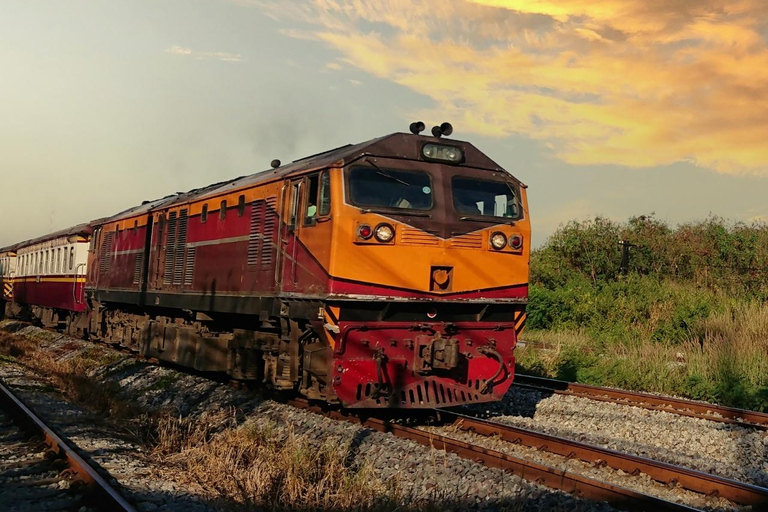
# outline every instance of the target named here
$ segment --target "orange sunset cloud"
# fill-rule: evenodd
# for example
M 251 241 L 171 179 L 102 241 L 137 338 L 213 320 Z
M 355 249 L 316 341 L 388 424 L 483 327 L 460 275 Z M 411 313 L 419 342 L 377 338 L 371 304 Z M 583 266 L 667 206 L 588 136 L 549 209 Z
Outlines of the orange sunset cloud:
M 309 26 L 296 37 L 310 37 L 334 47 L 343 62 L 375 76 L 407 87 L 433 100 L 421 111 L 406 114 L 434 120 L 451 120 L 460 131 L 496 136 L 518 134 L 542 142 L 565 162 L 585 165 L 608 164 L 642 167 L 685 161 L 724 173 L 768 174 L 768 2 L 757 0 L 678 2 L 650 2 L 646 0 L 611 0 L 597 3 L 584 0 L 487 0 L 426 2 L 369 0 L 316 0 L 310 4 L 261 1 L 255 3 L 268 14 L 286 23 L 298 20 Z

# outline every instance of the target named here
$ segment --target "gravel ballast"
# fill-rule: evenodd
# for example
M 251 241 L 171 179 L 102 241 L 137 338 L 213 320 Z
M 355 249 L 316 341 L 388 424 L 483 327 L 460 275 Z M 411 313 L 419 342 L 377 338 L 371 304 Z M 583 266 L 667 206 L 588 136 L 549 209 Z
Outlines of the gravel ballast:
M 104 350 L 115 361 L 93 370 L 91 377 L 106 386 L 116 386 L 121 394 L 142 410 L 151 411 L 169 409 L 182 416 L 199 417 L 217 410 L 239 410 L 238 421 L 248 421 L 275 429 L 277 434 L 283 430 L 320 442 L 334 441 L 350 449 L 350 459 L 371 463 L 375 477 L 383 482 L 396 481 L 402 493 L 404 504 L 432 502 L 437 510 L 613 511 L 607 504 L 591 502 L 523 480 L 506 472 L 486 467 L 450 454 L 348 423 L 335 421 L 264 398 L 253 392 L 241 391 L 205 378 L 138 361 L 122 354 L 115 360 L 115 353 L 110 349 L 32 327 L 20 327 L 16 334 L 35 339 L 46 351 L 56 353 L 59 358 L 77 357 L 78 351 Z M 161 510 L 183 510 L 187 512 L 216 509 L 222 502 L 211 500 L 198 489 L 180 486 L 173 469 L 147 454 L 125 429 L 98 418 L 68 403 L 47 387 L 42 377 L 29 374 L 30 370 L 5 358 L 0 365 L 2 375 L 17 385 L 21 381 L 35 381 L 38 385 L 27 384 L 23 397 L 44 416 L 115 477 L 142 511 Z M 7 323 L 1 328 L 7 330 L 21 326 Z
M 585 443 L 633 454 L 765 487 L 768 486 L 768 432 L 660 411 L 654 411 L 632 406 L 591 400 L 587 398 L 550 394 L 513 386 L 502 402 L 482 409 L 492 420 L 580 441 Z

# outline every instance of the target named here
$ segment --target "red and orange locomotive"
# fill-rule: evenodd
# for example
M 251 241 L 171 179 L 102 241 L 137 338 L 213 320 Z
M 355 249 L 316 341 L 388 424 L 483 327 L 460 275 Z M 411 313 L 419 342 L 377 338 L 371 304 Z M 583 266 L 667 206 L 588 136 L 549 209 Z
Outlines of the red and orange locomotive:
M 447 123 L 434 129 L 432 137 L 418 135 L 424 124 L 414 123 L 410 134 L 398 133 L 318 154 L 272 170 L 153 201 L 90 224 L 84 308 L 75 300 L 65 308 L 15 296 L 17 306 L 36 306 L 37 315 L 76 334 L 129 347 L 146 356 L 205 371 L 226 372 L 236 379 L 259 380 L 279 389 L 295 389 L 310 398 L 356 407 L 431 407 L 500 400 L 513 380 L 515 343 L 524 323 L 528 289 L 530 227 L 525 186 L 469 143 L 441 138 L 452 131 Z M 37 259 L 31 273 L 24 271 L 25 284 L 41 267 Z M 73 291 L 77 300 L 79 274 L 75 268 Z M 22 255 L 25 243 L 14 249 Z

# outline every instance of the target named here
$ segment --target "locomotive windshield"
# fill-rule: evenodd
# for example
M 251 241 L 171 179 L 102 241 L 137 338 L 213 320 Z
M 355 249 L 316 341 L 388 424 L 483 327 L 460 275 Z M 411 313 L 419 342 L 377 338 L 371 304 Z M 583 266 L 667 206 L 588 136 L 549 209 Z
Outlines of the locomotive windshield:
M 469 177 L 455 176 L 452 179 L 453 201 L 455 209 L 460 215 L 505 218 L 518 218 L 520 209 L 516 192 L 508 182 L 484 180 Z
M 365 167 L 354 167 L 349 173 L 349 192 L 351 203 L 361 207 L 378 207 L 408 210 L 430 210 L 433 205 L 432 181 L 430 175 L 424 172 Z

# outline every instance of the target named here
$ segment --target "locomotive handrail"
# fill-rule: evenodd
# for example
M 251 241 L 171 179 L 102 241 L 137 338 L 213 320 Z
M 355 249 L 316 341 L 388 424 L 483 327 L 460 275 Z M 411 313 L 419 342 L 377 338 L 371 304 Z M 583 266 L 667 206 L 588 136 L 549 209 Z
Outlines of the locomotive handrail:
M 74 276 L 73 281 L 73 299 L 76 304 L 81 304 L 84 302 L 77 299 L 77 289 L 78 271 L 80 267 L 84 267 L 87 265 L 84 263 L 79 263 L 75 268 Z M 87 274 L 83 274 L 84 277 Z

